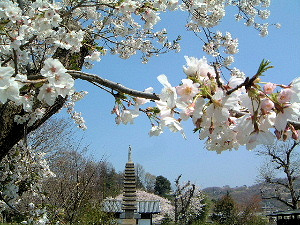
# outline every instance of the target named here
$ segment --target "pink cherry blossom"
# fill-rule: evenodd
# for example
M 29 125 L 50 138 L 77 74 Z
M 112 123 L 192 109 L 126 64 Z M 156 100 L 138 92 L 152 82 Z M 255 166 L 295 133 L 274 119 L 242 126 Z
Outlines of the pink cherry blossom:
M 139 106 L 147 103 L 151 101 L 148 99 L 138 97 L 135 99 L 136 105 L 137 106 Z M 153 93 L 154 89 L 151 87 L 148 88 L 143 91 L 146 93 Z
M 278 96 L 278 102 L 281 103 L 285 103 L 290 102 L 292 94 L 293 94 L 293 91 L 289 88 L 288 88 L 281 90 L 281 91 Z
M 266 114 L 266 112 L 270 112 L 274 107 L 274 103 L 269 99 L 267 98 L 263 100 L 261 104 L 262 111 L 263 110 Z
M 274 89 L 276 88 L 276 84 L 270 83 L 270 82 L 266 84 L 265 84 L 263 88 L 264 89 L 264 93 L 269 94 L 273 93 Z
M 260 144 L 271 145 L 273 142 L 274 144 L 275 136 L 269 131 L 265 131 L 267 132 L 261 131 L 255 131 L 250 134 L 247 144 L 246 142 L 246 146 L 247 150 L 251 150 L 255 148 L 256 146 Z
M 298 121 L 299 119 L 299 117 L 300 105 L 296 103 L 292 103 L 294 104 L 290 104 L 284 107 L 282 111 L 277 113 L 274 124 L 274 126 L 279 132 L 284 131 L 288 122 L 289 121 Z
M 192 116 L 195 109 L 195 104 L 194 102 L 190 103 L 192 102 L 187 102 L 180 100 L 179 101 L 178 99 L 177 104 L 178 109 L 183 110 L 180 113 L 180 118 L 183 120 L 187 120 Z

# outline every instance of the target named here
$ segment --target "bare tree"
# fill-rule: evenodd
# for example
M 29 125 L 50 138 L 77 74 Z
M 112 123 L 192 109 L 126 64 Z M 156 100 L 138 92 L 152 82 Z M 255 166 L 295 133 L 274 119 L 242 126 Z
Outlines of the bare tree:
M 299 168 L 299 154 L 296 150 L 296 148 L 299 144 L 299 142 L 294 141 L 292 142 L 278 142 L 273 145 L 267 145 L 262 149 L 258 150 L 258 154 L 266 157 L 268 161 L 265 166 L 260 169 L 260 177 L 265 184 L 264 188 L 261 191 L 262 197 L 264 200 L 268 200 L 272 199 L 280 202 L 292 209 L 298 209 L 298 203 L 300 196 L 299 188 L 297 186 L 296 181 L 299 180 L 300 171 Z M 284 175 L 284 178 L 278 178 L 279 173 Z
M 156 176 L 151 174 L 152 173 L 148 173 L 148 171 L 145 175 L 144 180 L 144 185 L 147 191 L 147 192 L 154 193 L 154 191 L 156 180 Z
M 145 188 L 144 182 L 145 178 L 145 170 L 143 166 L 141 164 L 137 163 L 135 166 L 136 172 L 136 178 L 137 184 L 137 188 L 140 189 L 144 190 Z
M 49 179 L 45 182 L 43 187 L 48 194 L 47 203 L 52 206 L 54 210 L 53 215 L 58 217 L 56 218 L 61 221 L 66 221 L 70 224 L 77 220 L 81 210 L 87 203 L 90 198 L 90 192 L 93 188 L 94 180 L 96 172 L 96 165 L 93 165 L 93 163 L 88 161 L 80 152 L 72 151 L 67 151 L 63 152 L 60 152 L 55 161 L 51 163 L 51 168 L 55 171 L 56 177 Z
M 70 119 L 60 118 L 51 118 L 35 131 L 28 136 L 28 144 L 36 151 L 46 153 L 49 166 L 51 170 L 56 176 L 45 180 L 42 187 L 46 195 L 43 203 L 49 206 L 49 211 L 55 220 L 74 225 L 75 221 L 80 221 L 82 216 L 87 209 L 98 207 L 103 199 L 108 196 L 114 196 L 120 193 L 121 187 L 120 176 L 111 164 L 102 159 L 98 163 L 88 157 L 87 153 L 89 145 L 83 144 L 83 139 L 78 137 L 75 133 L 73 123 Z
M 31 148 L 37 151 L 48 153 L 50 155 L 54 154 L 60 150 L 67 148 L 65 147 L 76 143 L 75 139 L 78 138 L 78 130 L 75 125 L 73 121 L 69 118 L 61 117 L 56 117 L 54 116 L 48 120 L 41 126 L 36 130 L 31 132 L 27 137 L 27 141 Z

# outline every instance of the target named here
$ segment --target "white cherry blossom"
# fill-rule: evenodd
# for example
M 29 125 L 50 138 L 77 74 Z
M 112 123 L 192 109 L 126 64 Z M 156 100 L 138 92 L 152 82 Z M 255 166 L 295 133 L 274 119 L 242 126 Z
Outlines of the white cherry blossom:
M 175 107 L 175 102 L 177 98 L 177 95 L 175 87 L 172 87 L 167 78 L 164 74 L 157 76 L 158 81 L 164 86 L 160 95 L 160 99 L 163 101 L 167 102 L 168 107 L 171 108 Z
M 183 66 L 183 69 L 186 75 L 189 77 L 189 76 L 198 78 L 199 80 L 208 79 L 208 74 L 213 77 L 215 76 L 215 72 L 213 67 L 209 65 L 208 66 L 207 59 L 204 57 L 200 59 L 199 59 L 192 57 L 185 56 L 186 62 L 187 63 L 186 66 Z
M 200 85 L 199 83 L 193 83 L 193 81 L 189 79 L 182 79 L 182 85 L 176 87 L 177 93 L 177 94 L 181 96 L 182 99 L 187 100 L 192 99 L 199 91 L 198 89 Z

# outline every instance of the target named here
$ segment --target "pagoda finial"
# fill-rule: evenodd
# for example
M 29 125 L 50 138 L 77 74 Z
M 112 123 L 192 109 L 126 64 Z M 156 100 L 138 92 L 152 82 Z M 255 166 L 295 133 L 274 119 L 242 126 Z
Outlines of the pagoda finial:
M 130 145 L 129 144 L 128 155 L 128 162 L 132 162 L 132 149 Z

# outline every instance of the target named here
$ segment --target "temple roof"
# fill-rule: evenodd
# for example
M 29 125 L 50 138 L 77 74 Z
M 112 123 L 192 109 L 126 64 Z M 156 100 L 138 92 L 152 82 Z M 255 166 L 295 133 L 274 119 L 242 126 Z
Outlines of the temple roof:
M 144 201 L 146 200 L 140 201 L 138 199 L 137 204 L 137 209 L 136 211 L 141 214 L 156 214 L 161 212 L 160 206 L 160 202 L 156 200 L 150 200 Z M 103 201 L 103 211 L 106 212 L 120 213 L 124 212 L 122 209 L 122 200 L 110 199 Z
M 296 215 L 300 215 L 300 209 L 297 209 L 297 210 L 281 211 L 276 212 L 266 215 L 269 216 L 283 216 Z

